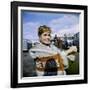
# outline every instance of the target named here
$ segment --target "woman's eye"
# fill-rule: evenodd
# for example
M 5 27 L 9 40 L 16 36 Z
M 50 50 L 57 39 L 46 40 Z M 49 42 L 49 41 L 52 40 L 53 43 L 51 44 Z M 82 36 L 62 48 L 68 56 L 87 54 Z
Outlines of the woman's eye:
M 44 34 L 44 36 L 47 36 L 47 34 Z
M 44 34 L 44 36 L 52 36 L 49 34 Z
M 49 33 L 48 36 L 51 36 Z

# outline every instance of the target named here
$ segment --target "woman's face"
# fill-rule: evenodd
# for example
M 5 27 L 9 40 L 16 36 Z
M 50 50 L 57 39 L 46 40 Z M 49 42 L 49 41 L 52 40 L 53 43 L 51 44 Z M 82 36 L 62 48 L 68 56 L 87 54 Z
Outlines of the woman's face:
M 50 32 L 45 32 L 41 34 L 39 38 L 41 43 L 48 45 L 50 45 L 51 41 L 51 37 Z

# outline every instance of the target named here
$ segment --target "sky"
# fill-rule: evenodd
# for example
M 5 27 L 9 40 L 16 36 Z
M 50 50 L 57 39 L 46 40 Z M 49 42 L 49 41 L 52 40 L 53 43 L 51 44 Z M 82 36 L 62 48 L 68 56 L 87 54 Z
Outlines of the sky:
M 79 28 L 79 18 L 80 14 L 78 13 L 71 13 L 59 12 L 55 13 L 57 12 L 42 12 L 38 11 L 40 12 L 32 11 L 24 11 L 26 10 L 22 11 L 21 15 L 23 34 L 23 39 L 28 39 L 32 41 L 34 41 L 38 39 L 38 27 L 44 25 L 46 25 L 51 28 L 52 32 L 52 37 L 55 36 L 56 33 L 58 37 L 59 36 L 61 37 L 65 35 L 63 34 L 72 34 L 72 35 L 80 31 Z

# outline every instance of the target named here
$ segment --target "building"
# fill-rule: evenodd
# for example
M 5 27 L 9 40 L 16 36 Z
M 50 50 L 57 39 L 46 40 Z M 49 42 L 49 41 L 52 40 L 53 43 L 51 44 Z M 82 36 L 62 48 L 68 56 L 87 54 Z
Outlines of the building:
M 26 39 L 24 39 L 23 42 L 23 51 L 25 51 L 29 50 L 32 46 L 32 42 L 30 40 Z
M 75 34 L 74 37 L 74 45 L 79 46 L 79 32 Z

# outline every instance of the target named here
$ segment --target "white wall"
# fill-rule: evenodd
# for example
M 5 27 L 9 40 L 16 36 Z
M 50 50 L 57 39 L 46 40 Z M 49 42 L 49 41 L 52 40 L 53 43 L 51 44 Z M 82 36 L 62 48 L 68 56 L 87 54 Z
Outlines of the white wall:
M 10 88 L 10 2 L 11 0 L 2 0 L 0 1 L 0 41 L 1 43 L 0 43 L 0 71 L 1 73 L 0 73 L 0 90 L 9 90 L 9 89 L 12 89 Z M 50 85 L 49 87 L 35 87 L 35 88 L 31 88 L 31 89 L 35 90 L 35 89 L 45 90 L 45 89 L 56 89 L 59 90 L 60 88 L 61 90 L 72 90 L 73 89 L 73 90 L 77 90 L 78 88 L 79 90 L 85 90 L 86 89 L 86 90 L 89 90 L 90 87 L 90 83 L 89 84 L 80 84 L 80 85 L 66 85 L 65 87 L 63 84 L 62 86 L 53 86 L 51 87 Z M 33 2 L 38 1 L 38 2 L 48 2 L 48 3 L 62 3 L 62 4 L 78 4 L 78 5 L 88 5 L 89 6 L 89 9 L 90 9 L 90 6 L 89 6 L 89 0 L 27 0 L 27 1 L 33 1 Z M 88 60 L 89 60 L 88 63 L 90 63 L 90 60 L 89 59 L 90 59 L 90 56 Z M 25 0 L 18 0 L 18 1 L 25 1 Z M 90 70 L 89 70 L 89 75 L 88 76 L 90 76 Z M 89 11 L 89 14 L 90 14 L 90 10 L 88 10 Z M 88 34 L 90 34 L 90 31 L 88 31 L 89 33 Z M 25 89 L 26 90 L 26 88 L 23 88 L 23 90 Z M 90 19 L 89 19 L 90 17 L 87 18 L 90 20 Z M 89 25 L 89 28 L 90 28 L 90 25 Z M 89 38 L 90 38 L 90 35 L 89 35 Z M 90 41 L 89 41 L 89 44 L 90 44 Z M 90 68 L 90 65 L 89 65 L 89 68 Z M 30 89 L 30 88 L 27 88 L 27 89 Z M 90 48 L 88 48 L 90 50 Z M 90 16 L 90 15 L 87 15 Z M 90 51 L 89 52 L 90 53 Z M 88 30 L 89 30 L 89 29 Z M 89 46 L 90 46 L 90 45 Z M 90 80 L 89 80 L 90 81 Z

